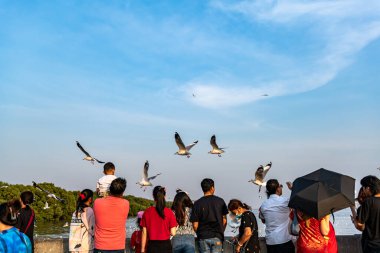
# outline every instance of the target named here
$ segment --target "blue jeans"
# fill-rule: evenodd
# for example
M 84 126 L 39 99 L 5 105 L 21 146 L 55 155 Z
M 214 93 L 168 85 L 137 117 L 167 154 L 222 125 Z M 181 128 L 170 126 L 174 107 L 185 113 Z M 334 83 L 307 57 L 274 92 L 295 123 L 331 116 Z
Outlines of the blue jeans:
M 218 238 L 211 238 L 207 239 L 200 239 L 198 242 L 199 248 L 199 252 L 202 253 L 219 253 L 223 252 L 223 242 Z
M 176 235 L 171 239 L 173 249 L 173 253 L 195 253 L 195 239 L 193 235 Z
M 106 250 L 94 249 L 94 253 L 125 253 L 125 252 L 124 248 L 123 250 Z

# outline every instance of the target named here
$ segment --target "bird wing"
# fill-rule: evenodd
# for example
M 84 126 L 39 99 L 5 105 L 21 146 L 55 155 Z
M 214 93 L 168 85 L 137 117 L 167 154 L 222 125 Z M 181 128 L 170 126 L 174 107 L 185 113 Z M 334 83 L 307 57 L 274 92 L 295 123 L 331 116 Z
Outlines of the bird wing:
M 46 193 L 47 194 L 52 194 L 50 192 L 42 188 L 33 181 L 31 182 L 33 182 L 33 186 L 38 189 Z
M 103 163 L 101 164 L 106 163 L 98 160 L 99 159 L 94 158 L 98 163 Z
M 86 151 L 84 149 L 78 141 L 76 142 L 79 149 L 85 154 L 87 155 L 85 156 L 91 157 L 91 155 Z
M 186 149 L 185 145 L 184 145 L 182 140 L 181 139 L 180 135 L 176 132 L 175 133 L 175 139 L 176 143 L 180 150 L 184 150 Z
M 148 178 L 149 162 L 147 160 L 144 165 L 143 174 L 144 181 L 145 180 L 149 179 Z
M 272 165 L 272 162 L 268 163 L 263 169 L 264 169 L 263 175 L 264 179 L 266 175 L 270 169 Z
M 216 139 L 215 135 L 213 135 L 210 140 L 210 143 L 214 150 L 215 149 L 219 149 L 218 145 L 216 143 Z
M 162 174 L 160 173 L 159 173 L 154 176 L 148 178 L 148 182 L 149 181 L 156 178 L 158 176 Z
M 186 147 L 187 152 L 188 151 L 194 146 L 198 143 L 198 141 L 194 141 L 193 143 L 187 146 Z

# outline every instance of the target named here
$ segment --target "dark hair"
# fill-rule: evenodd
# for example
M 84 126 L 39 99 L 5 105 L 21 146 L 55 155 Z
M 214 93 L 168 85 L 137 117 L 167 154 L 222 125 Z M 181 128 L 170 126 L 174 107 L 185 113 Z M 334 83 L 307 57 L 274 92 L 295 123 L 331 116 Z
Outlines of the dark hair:
M 239 207 L 244 208 L 248 210 L 249 210 L 253 209 L 248 205 L 244 203 L 243 204 L 240 200 L 236 199 L 231 199 L 228 205 L 228 210 L 230 211 L 238 209 Z
M 84 208 L 88 207 L 85 203 L 91 198 L 93 197 L 93 191 L 89 189 L 84 189 L 79 195 L 76 204 L 76 216 L 78 216 L 78 212 L 83 212 Z
M 166 191 L 164 187 L 160 186 L 156 186 L 153 190 L 153 197 L 156 203 L 156 210 L 159 216 L 164 219 L 165 218 L 164 209 L 166 206 L 165 195 L 166 197 Z
M 177 193 L 175 197 L 174 198 L 173 203 L 171 209 L 174 211 L 178 225 L 183 226 L 185 222 L 186 212 L 186 208 L 191 208 L 193 207 L 193 203 L 187 193 L 182 191 L 177 191 Z
M 103 169 L 104 167 L 104 172 L 109 172 L 107 171 L 115 170 L 115 165 L 111 162 L 107 162 L 107 164 L 106 162 L 104 166 Z
M 34 200 L 34 196 L 32 192 L 30 191 L 25 191 L 21 193 L 20 196 L 21 199 L 23 204 L 28 205 L 32 204 Z
M 119 178 L 114 179 L 111 183 L 109 190 L 110 191 L 110 195 L 117 196 L 121 196 L 124 192 L 126 188 L 127 184 L 126 179 L 122 178 L 119 177 Z
M 363 178 L 362 178 L 360 182 L 363 187 L 369 187 L 372 194 L 372 196 L 377 194 L 380 193 L 380 180 L 375 176 L 370 175 Z
M 202 180 L 201 185 L 202 191 L 205 193 L 211 190 L 212 187 L 214 187 L 214 181 L 212 179 L 206 178 Z
M 266 192 L 269 199 L 269 196 L 276 193 L 277 189 L 280 185 L 278 181 L 279 180 L 273 179 L 271 179 L 267 181 L 266 187 L 267 191 Z
M 141 218 L 137 218 L 136 222 L 137 226 L 141 229 L 142 228 L 141 225 Z
M 0 222 L 6 225 L 13 226 L 17 223 L 17 214 L 21 208 L 21 204 L 20 200 L 13 200 L 8 202 L 0 204 Z
M 356 199 L 360 205 L 363 205 L 367 197 L 368 199 L 369 195 L 368 197 L 365 192 L 362 187 L 361 187 L 358 193 L 358 195 Z

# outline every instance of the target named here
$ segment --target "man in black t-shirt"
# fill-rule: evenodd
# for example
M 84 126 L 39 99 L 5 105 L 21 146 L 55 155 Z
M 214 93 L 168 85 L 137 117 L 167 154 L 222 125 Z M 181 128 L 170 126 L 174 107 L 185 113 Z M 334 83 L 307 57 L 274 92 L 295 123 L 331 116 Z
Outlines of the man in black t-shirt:
M 215 192 L 214 181 L 207 178 L 202 180 L 201 185 L 204 194 L 205 195 L 195 202 L 191 214 L 190 220 L 193 224 L 193 227 L 197 235 L 200 253 L 209 252 L 217 253 L 223 251 L 224 231 L 226 227 L 227 221 L 226 215 L 228 214 L 228 209 L 223 199 L 214 195 Z
M 365 193 L 372 197 L 368 197 L 363 204 L 358 214 L 358 222 L 363 231 L 362 237 L 362 241 L 363 253 L 380 253 L 380 181 L 377 177 L 373 176 L 366 176 L 361 180 L 361 184 Z

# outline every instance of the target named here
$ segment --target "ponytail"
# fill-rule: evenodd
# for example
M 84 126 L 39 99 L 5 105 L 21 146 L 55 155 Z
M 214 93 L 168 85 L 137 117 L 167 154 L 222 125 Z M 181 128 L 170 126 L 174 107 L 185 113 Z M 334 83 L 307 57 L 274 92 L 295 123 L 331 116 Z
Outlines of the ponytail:
M 166 192 L 165 188 L 160 186 L 156 186 L 153 190 L 153 197 L 156 203 L 156 207 L 155 207 L 158 214 L 162 219 L 165 219 L 164 209 L 166 206 L 165 195 L 166 197 Z
M 75 215 L 78 216 L 78 213 L 84 211 L 84 207 L 85 208 L 89 206 L 85 204 L 89 199 L 93 197 L 93 191 L 89 189 L 85 189 L 79 194 L 76 205 L 76 211 Z
M 230 211 L 238 209 L 240 207 L 248 210 L 252 210 L 252 208 L 248 205 L 246 203 L 242 203 L 240 200 L 236 199 L 231 199 L 228 205 L 228 210 Z
M 21 208 L 21 204 L 20 200 L 13 200 L 6 203 L 1 204 L 0 207 L 0 222 L 6 225 L 13 226 L 17 223 L 17 215 L 19 211 Z

